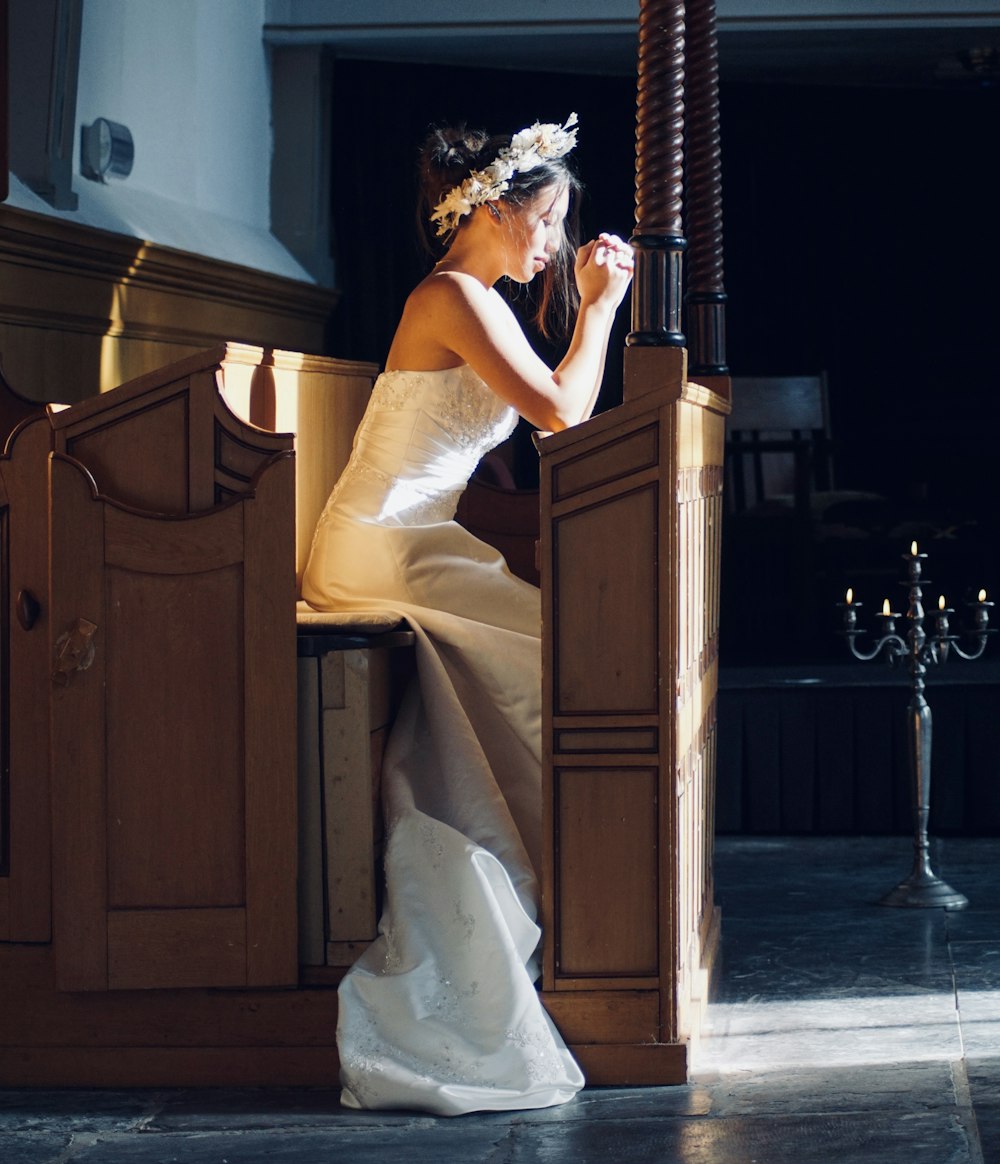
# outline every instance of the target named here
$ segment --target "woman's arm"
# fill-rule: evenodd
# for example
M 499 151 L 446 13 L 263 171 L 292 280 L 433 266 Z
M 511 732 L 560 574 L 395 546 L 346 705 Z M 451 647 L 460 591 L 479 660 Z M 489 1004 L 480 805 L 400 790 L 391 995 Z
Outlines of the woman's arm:
M 615 315 L 630 281 L 633 267 L 633 256 L 630 248 L 615 236 L 603 235 L 587 248 L 582 248 L 577 260 L 577 279 L 581 294 L 581 315 L 590 296 L 599 300 L 602 296 L 611 296 L 612 308 L 604 317 L 602 334 L 598 337 L 599 355 L 591 391 L 582 414 L 575 423 L 588 418 L 593 412 L 602 383 L 610 334 Z M 572 342 L 567 356 L 556 369 L 555 376 L 558 380 L 566 361 L 574 354 Z M 608 267 L 607 278 L 601 278 L 601 267 Z
M 614 315 L 610 315 L 608 319 L 604 340 L 602 355 L 595 379 L 592 393 L 583 414 L 580 419 L 584 420 L 589 418 L 594 411 L 603 381 L 607 352 L 609 344 L 611 330 L 614 320 Z
M 421 337 L 421 346 L 431 361 L 447 360 L 449 354 L 473 367 L 492 389 L 535 426 L 546 431 L 558 431 L 587 417 L 592 410 L 600 383 L 611 325 L 631 278 L 631 252 L 618 240 L 618 249 L 602 237 L 580 249 L 575 269 L 582 302 L 567 354 L 553 372 L 533 351 L 510 309 L 495 290 L 485 287 L 471 275 L 449 270 L 430 277 L 411 295 L 400 328 Z

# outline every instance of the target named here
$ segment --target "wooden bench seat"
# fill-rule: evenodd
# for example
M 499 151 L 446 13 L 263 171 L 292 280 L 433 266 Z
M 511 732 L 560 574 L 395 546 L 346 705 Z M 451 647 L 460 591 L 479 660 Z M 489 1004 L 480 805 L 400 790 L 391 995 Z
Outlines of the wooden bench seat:
M 299 958 L 306 980 L 323 981 L 319 967 L 346 968 L 376 935 L 381 902 L 382 818 L 380 804 L 381 766 L 386 737 L 411 671 L 414 635 L 402 618 L 381 612 L 358 616 L 314 612 L 298 604 L 298 679 L 299 899 Z

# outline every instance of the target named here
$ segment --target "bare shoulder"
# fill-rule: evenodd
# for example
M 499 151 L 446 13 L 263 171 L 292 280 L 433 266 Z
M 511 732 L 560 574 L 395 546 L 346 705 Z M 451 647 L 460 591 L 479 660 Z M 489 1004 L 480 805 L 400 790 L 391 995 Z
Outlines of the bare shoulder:
M 494 296 L 501 307 L 505 307 L 499 296 L 464 272 L 434 272 L 416 286 L 407 298 L 388 358 L 388 366 L 403 367 L 444 367 L 468 360 L 462 341 L 471 334 L 497 327 L 495 306 L 491 301 Z
M 423 280 L 408 297 L 388 358 L 389 367 L 446 367 L 468 362 L 504 400 L 517 391 L 517 385 L 527 376 L 550 376 L 529 346 L 512 311 L 497 291 L 464 271 L 438 270 Z
M 487 288 L 475 277 L 465 272 L 448 270 L 431 273 L 415 287 L 407 301 L 407 306 L 423 311 L 458 312 L 471 311 L 475 313 L 495 311 L 505 306 L 500 296 L 491 288 Z

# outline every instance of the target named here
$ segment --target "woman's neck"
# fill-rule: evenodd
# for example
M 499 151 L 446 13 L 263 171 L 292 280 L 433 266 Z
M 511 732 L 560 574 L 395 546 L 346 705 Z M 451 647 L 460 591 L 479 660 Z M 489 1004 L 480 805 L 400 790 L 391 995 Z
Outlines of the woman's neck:
M 488 288 L 493 287 L 505 273 L 504 255 L 498 246 L 497 231 L 489 229 L 489 224 L 481 223 L 474 216 L 457 234 L 444 256 L 435 266 L 435 271 L 458 271 L 471 276 Z

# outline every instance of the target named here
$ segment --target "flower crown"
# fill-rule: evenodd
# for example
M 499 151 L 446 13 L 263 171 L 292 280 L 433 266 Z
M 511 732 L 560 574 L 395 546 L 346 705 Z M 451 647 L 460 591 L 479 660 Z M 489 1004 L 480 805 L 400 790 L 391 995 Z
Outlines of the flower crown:
M 498 155 L 484 170 L 474 171 L 460 184 L 453 187 L 440 199 L 430 216 L 431 221 L 437 223 L 437 236 L 444 236 L 454 231 L 460 219 L 471 212 L 474 207 L 497 200 L 509 187 L 514 173 L 530 171 L 545 160 L 562 157 L 575 147 L 578 115 L 572 113 L 563 125 L 537 122 L 514 135 L 509 146 L 501 149 Z

